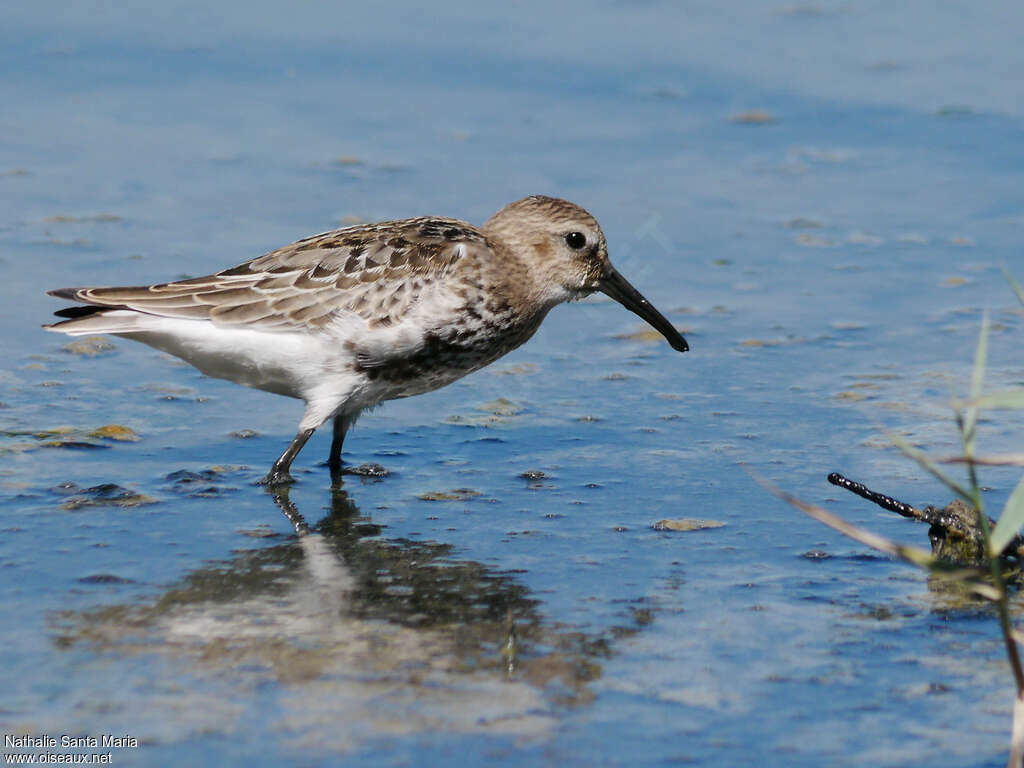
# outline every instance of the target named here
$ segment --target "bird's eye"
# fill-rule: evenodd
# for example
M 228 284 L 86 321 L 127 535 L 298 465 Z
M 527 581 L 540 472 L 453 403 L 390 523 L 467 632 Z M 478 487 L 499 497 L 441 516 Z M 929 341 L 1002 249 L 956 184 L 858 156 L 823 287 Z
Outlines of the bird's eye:
M 565 242 L 571 249 L 576 250 L 583 248 L 586 244 L 586 238 L 584 234 L 575 230 L 565 235 Z

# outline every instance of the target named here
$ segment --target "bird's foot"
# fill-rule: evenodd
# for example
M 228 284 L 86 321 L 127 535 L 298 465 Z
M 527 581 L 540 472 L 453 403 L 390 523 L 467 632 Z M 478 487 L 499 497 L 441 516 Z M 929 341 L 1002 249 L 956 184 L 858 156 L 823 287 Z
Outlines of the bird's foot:
M 286 487 L 296 482 L 287 470 L 272 469 L 266 477 L 258 481 L 258 484 L 272 489 L 280 486 Z

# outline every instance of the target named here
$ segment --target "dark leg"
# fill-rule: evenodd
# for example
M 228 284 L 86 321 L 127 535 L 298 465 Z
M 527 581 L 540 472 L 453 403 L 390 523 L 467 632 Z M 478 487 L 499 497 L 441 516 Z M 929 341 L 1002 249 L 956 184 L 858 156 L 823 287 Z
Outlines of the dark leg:
M 310 428 L 299 432 L 279 458 L 275 462 L 267 476 L 260 483 L 271 486 L 294 483 L 294 480 L 289 473 L 291 463 L 316 429 Z
M 345 414 L 339 414 L 334 417 L 333 428 L 333 438 L 329 455 L 328 466 L 332 476 L 338 475 L 342 467 L 342 448 L 345 436 L 351 423 L 351 418 Z

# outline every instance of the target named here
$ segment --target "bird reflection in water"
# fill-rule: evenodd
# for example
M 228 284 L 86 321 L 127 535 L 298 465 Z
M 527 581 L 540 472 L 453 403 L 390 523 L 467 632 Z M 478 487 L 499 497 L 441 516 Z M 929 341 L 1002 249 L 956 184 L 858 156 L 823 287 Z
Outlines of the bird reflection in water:
M 340 484 L 334 484 L 329 513 L 314 526 L 307 522 L 284 487 L 270 494 L 296 531 L 267 546 L 235 552 L 230 561 L 204 565 L 150 601 L 63 612 L 52 621 L 56 643 L 120 660 L 129 676 L 140 658 L 151 681 L 135 690 L 132 704 L 122 697 L 101 704 L 134 719 L 133 726 L 141 735 L 158 726 L 162 734 L 180 721 L 181 700 L 169 714 L 165 698 L 152 693 L 170 684 L 185 697 L 213 695 L 218 702 L 251 700 L 244 692 L 256 685 L 276 700 L 274 727 L 301 739 L 302 747 L 347 751 L 375 737 L 426 732 L 497 732 L 541 740 L 555 727 L 558 710 L 588 703 L 593 697 L 588 684 L 600 675 L 602 662 L 611 654 L 611 640 L 641 630 L 639 622 L 594 635 L 543 624 L 536 599 L 512 575 L 470 560 L 453 557 L 450 544 L 383 538 L 382 527 L 363 517 Z M 205 731 L 230 733 L 241 713 L 203 716 Z M 154 654 L 174 661 L 168 664 L 149 663 Z M 191 674 L 203 682 L 199 686 L 182 683 Z M 89 695 L 102 700 L 102 690 Z

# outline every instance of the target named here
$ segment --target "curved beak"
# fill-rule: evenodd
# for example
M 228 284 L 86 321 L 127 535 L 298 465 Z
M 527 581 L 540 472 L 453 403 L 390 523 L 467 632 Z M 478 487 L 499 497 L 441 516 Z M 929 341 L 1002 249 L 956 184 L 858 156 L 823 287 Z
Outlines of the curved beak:
M 609 266 L 608 271 L 600 280 L 598 284 L 598 289 L 643 319 L 664 336 L 672 348 L 681 352 L 688 351 L 689 347 L 686 341 L 670 322 L 641 294 L 623 277 L 614 268 Z

